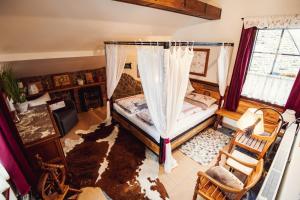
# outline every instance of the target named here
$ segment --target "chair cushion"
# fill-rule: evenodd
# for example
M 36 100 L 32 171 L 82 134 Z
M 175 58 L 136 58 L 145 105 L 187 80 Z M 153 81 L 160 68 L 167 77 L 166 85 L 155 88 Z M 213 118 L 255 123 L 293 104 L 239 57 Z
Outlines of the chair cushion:
M 252 173 L 253 169 L 242 164 L 234 160 L 235 159 L 228 158 L 226 162 L 227 165 L 242 173 L 246 175 L 250 175 Z M 231 155 L 235 158 L 244 162 L 252 164 L 257 164 L 258 162 L 259 161 L 237 150 L 234 150 Z
M 243 189 L 244 185 L 237 177 L 225 168 L 221 166 L 216 166 L 212 167 L 206 171 L 207 174 L 221 183 L 227 186 L 237 189 Z

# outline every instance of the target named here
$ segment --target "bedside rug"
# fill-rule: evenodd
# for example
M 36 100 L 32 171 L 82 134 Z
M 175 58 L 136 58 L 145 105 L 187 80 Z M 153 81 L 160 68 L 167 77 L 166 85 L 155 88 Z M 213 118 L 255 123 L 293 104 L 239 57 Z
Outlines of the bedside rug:
M 70 185 L 76 188 L 91 187 L 100 187 L 112 200 L 131 199 L 129 200 L 146 199 L 168 199 L 168 195 L 163 185 L 158 178 L 159 168 L 158 157 L 144 146 L 145 145 L 125 130 L 115 125 L 105 126 L 102 124 L 97 127 L 93 126 L 88 131 L 84 130 L 75 131 L 81 137 L 77 140 L 73 140 L 69 139 L 65 140 L 65 145 L 64 150 L 66 155 L 66 159 L 70 176 L 68 179 Z
M 211 163 L 214 158 L 218 155 L 219 151 L 220 150 L 230 142 L 231 137 L 228 136 L 218 131 L 213 130 L 212 128 L 208 128 L 201 132 L 185 143 L 180 147 L 180 151 L 189 157 L 202 165 L 207 165 Z

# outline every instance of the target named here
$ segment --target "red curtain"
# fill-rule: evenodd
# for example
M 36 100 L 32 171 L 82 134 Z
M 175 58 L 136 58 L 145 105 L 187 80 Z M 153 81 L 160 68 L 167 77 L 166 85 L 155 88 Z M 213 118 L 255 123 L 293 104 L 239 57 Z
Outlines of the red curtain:
M 0 153 L 0 161 L 6 169 L 9 174 L 12 181 L 15 185 L 21 195 L 28 193 L 30 189 L 30 184 L 35 184 L 36 178 L 31 169 L 25 157 L 24 152 L 22 148 L 20 139 L 17 134 L 17 130 L 11 118 L 5 101 L 2 93 L 0 90 Z
M 253 28 L 244 29 L 243 27 L 242 31 L 239 46 L 235 63 L 231 80 L 230 84 L 226 98 L 224 107 L 228 110 L 235 111 L 237 109 L 243 86 L 246 76 L 248 69 L 249 64 L 255 40 L 257 27 L 251 27 Z
M 291 109 L 296 111 L 296 116 L 299 117 L 300 117 L 300 69 L 298 73 L 298 74 L 291 91 L 289 97 L 285 106 L 286 109 Z

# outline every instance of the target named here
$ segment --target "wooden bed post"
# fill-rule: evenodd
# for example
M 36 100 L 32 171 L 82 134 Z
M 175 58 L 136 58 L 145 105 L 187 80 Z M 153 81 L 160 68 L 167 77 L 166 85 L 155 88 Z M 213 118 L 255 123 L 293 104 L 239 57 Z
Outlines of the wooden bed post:
M 165 155 L 165 151 L 164 144 L 165 142 L 163 138 L 161 137 L 160 136 L 159 151 L 159 163 L 162 164 L 164 163 L 165 159 L 164 160 Z
M 159 149 L 159 163 L 162 164 L 165 162 L 165 138 L 164 140 L 161 136 L 160 138 Z M 166 49 L 170 49 L 170 43 L 168 42 L 164 42 L 163 46 L 165 50 Z

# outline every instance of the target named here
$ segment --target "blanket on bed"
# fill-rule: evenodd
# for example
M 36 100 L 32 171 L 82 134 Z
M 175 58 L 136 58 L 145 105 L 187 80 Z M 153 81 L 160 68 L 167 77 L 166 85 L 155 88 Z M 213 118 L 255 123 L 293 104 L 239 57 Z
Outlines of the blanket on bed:
M 202 110 L 202 109 L 194 105 L 187 102 L 184 102 L 182 110 L 177 120 L 178 121 L 179 121 L 184 118 L 191 115 L 196 113 Z M 154 125 L 152 120 L 148 109 L 144 109 L 137 113 L 136 112 L 136 116 L 144 122 L 151 126 Z

